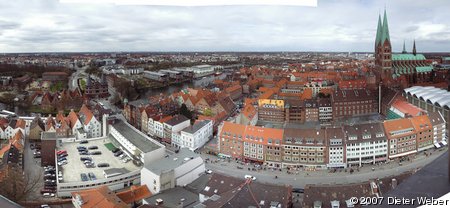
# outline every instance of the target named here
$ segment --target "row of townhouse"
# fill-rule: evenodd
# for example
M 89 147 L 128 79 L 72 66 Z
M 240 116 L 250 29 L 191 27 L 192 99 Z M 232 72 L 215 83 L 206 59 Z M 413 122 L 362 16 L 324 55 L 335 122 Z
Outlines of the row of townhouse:
M 294 123 L 315 122 L 329 122 L 336 119 L 358 115 L 377 113 L 379 111 L 377 93 L 371 90 L 357 89 L 337 89 L 335 92 L 330 94 L 330 97 L 317 97 L 305 96 L 305 90 L 303 94 L 289 93 L 275 93 L 273 90 L 266 92 L 260 96 L 258 103 L 258 116 L 261 121 Z
M 224 122 L 220 129 L 218 138 L 219 150 L 221 156 L 239 159 L 245 161 L 250 161 L 268 165 L 270 167 L 301 167 L 314 169 L 335 168 L 339 167 L 360 166 L 364 164 L 373 164 L 408 155 L 435 147 L 437 142 L 446 143 L 445 122 L 441 114 L 435 113 L 421 116 L 376 122 L 351 125 L 321 129 L 277 129 L 238 124 L 229 122 Z
M 85 105 L 83 105 L 77 114 L 73 109 L 72 109 L 67 116 L 64 116 L 63 112 L 60 111 L 55 117 L 50 116 L 43 118 L 37 116 L 31 121 L 29 129 L 29 139 L 33 141 L 39 141 L 41 138 L 41 132 L 55 132 L 57 137 L 62 138 L 71 136 L 75 136 L 79 139 L 94 138 L 103 136 L 102 122 L 107 122 L 95 117 L 91 110 Z
M 26 131 L 29 125 L 24 119 L 20 119 L 12 118 L 11 119 L 5 118 L 0 118 L 0 140 L 8 140 L 14 137 L 14 136 L 19 130 L 24 136 L 27 132 Z
M 25 136 L 21 130 L 19 130 L 14 132 L 13 136 L 5 140 L 8 142 L 1 142 L 4 144 L 0 146 L 0 181 L 7 177 L 9 173 L 18 173 L 10 171 L 15 169 L 21 172 L 23 168 L 23 157 L 25 140 Z

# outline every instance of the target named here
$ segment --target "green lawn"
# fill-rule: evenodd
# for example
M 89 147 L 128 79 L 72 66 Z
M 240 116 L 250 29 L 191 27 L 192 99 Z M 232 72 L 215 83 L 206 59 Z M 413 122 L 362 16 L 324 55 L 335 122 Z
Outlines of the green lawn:
M 105 144 L 104 144 L 108 150 L 112 151 L 113 150 L 117 148 L 111 143 L 107 143 Z

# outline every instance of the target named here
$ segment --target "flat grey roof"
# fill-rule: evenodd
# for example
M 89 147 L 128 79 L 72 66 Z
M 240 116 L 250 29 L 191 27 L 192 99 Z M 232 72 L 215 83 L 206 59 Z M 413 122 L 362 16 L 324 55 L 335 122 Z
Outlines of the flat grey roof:
M 130 172 L 131 171 L 129 171 L 125 168 L 109 168 L 111 169 L 107 169 L 103 170 L 105 174 L 109 175 L 112 174 L 118 173 L 123 174 Z
M 152 196 L 146 199 L 146 201 L 150 204 L 156 204 L 156 200 L 158 199 L 162 199 L 163 201 L 164 206 L 169 207 L 177 207 L 179 206 L 181 201 L 183 201 L 183 206 L 181 207 L 192 207 L 200 203 L 198 194 L 189 191 L 181 187 L 176 187 L 171 189 L 163 191 L 160 193 Z
M 210 122 L 212 121 L 209 120 L 202 120 L 204 121 L 196 122 L 194 125 L 187 127 L 181 131 L 186 132 L 192 134 L 194 133 L 206 125 Z
M 57 139 L 56 132 L 42 132 L 41 140 L 55 140 Z
M 157 149 L 161 148 L 161 146 L 155 143 L 150 140 L 136 129 L 130 125 L 126 123 L 121 120 L 117 119 L 114 124 L 111 125 L 122 135 L 127 139 L 140 150 L 145 153 L 153 151 Z
M 184 158 L 189 158 L 188 162 L 190 159 L 191 161 L 191 157 L 196 158 L 200 156 L 187 148 L 181 148 L 178 153 L 173 154 L 149 164 L 145 164 L 145 168 L 151 171 L 156 174 L 161 174 L 161 172 L 174 169 L 182 164 L 186 162 Z

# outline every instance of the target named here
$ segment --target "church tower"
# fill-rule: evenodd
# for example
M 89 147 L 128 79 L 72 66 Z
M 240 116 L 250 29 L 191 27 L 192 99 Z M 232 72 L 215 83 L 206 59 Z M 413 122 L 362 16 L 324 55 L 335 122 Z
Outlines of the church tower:
M 381 24 L 381 16 L 379 16 L 377 31 L 375 45 L 375 62 L 376 68 L 380 76 L 382 81 L 387 80 L 392 78 L 392 50 L 390 40 L 388 24 L 386 10 L 384 12 L 383 22 Z

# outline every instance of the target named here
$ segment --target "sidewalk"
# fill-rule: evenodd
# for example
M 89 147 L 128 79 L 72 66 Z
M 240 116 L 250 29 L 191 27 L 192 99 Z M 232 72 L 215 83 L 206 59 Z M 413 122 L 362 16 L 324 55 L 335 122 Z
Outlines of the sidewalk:
M 245 174 L 255 174 L 263 176 L 265 178 L 270 178 L 274 179 L 275 177 L 293 180 L 304 178 L 324 179 L 327 178 L 329 179 L 338 177 L 343 178 L 348 181 L 352 181 L 352 178 L 358 178 L 361 180 L 364 178 L 374 178 L 392 175 L 397 175 L 404 172 L 416 169 L 419 169 L 447 151 L 447 147 L 439 150 L 428 150 L 429 155 L 427 157 L 423 152 L 409 157 L 409 162 L 407 159 L 399 164 L 399 160 L 392 160 L 385 164 L 378 164 L 374 165 L 370 164 L 366 164 L 358 169 L 354 167 L 354 172 L 350 173 L 348 167 L 347 170 L 341 169 L 335 172 L 330 172 L 330 170 L 318 170 L 314 171 L 298 170 L 288 172 L 287 168 L 274 170 L 271 168 L 266 168 L 264 171 L 264 166 L 257 168 L 252 164 L 246 164 L 242 165 L 241 163 L 231 159 L 229 163 L 227 159 L 221 159 L 215 156 L 202 153 L 201 156 L 205 161 L 207 167 L 214 171 L 222 172 L 226 175 L 235 176 Z

